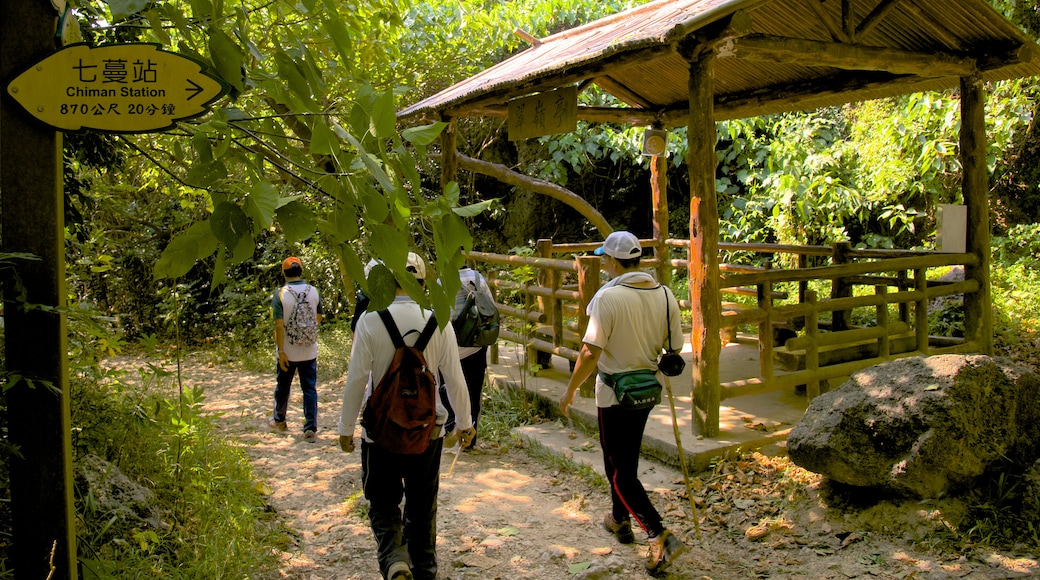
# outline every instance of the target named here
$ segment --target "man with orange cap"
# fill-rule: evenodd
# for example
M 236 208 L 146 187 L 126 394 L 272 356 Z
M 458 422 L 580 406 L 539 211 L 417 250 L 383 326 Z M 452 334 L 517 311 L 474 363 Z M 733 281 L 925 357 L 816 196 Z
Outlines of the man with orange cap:
M 274 293 L 271 304 L 272 316 L 275 323 L 274 335 L 277 348 L 277 373 L 273 412 L 268 424 L 276 430 L 286 430 L 286 415 L 291 384 L 294 376 L 298 374 L 303 397 L 304 417 L 303 436 L 305 440 L 312 442 L 316 441 L 318 399 L 316 389 L 317 367 L 317 327 L 322 318 L 322 304 L 318 290 L 303 280 L 302 263 L 298 257 L 290 256 L 282 262 L 282 272 L 286 283 Z

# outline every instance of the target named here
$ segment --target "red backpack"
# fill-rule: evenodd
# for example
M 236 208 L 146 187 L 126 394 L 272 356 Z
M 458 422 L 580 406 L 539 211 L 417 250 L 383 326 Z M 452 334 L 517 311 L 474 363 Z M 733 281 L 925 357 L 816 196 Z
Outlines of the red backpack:
M 426 450 L 436 424 L 437 385 L 435 377 L 428 367 L 423 352 L 437 327 L 436 319 L 431 315 L 414 346 L 406 345 L 394 319 L 386 309 L 378 312 L 396 349 L 390 366 L 373 391 L 362 414 L 362 423 L 368 437 L 386 451 L 403 454 L 418 454 Z

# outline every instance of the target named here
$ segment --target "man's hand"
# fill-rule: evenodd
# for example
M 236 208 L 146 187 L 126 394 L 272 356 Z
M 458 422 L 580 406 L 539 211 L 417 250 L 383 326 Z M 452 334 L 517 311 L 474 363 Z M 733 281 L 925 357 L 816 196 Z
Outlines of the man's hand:
M 559 403 L 561 412 L 564 416 L 569 418 L 569 408 L 573 403 L 574 397 L 577 391 L 575 390 L 571 390 L 568 388 L 561 397 Z
M 284 351 L 278 351 L 278 362 L 279 368 L 283 371 L 288 371 L 289 367 L 289 361 Z
M 468 448 L 476 437 L 476 429 L 471 427 L 472 428 L 460 430 L 460 440 L 462 448 Z
M 341 448 L 344 452 L 349 453 L 353 452 L 355 448 L 352 436 L 339 435 L 339 444 Z

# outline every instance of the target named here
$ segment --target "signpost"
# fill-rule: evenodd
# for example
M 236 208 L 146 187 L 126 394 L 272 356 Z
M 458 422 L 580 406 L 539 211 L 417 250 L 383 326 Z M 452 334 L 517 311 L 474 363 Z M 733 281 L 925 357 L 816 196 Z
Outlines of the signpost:
M 210 103 L 224 94 L 226 87 L 220 79 L 206 72 L 204 65 L 193 59 L 179 54 L 163 51 L 158 44 L 121 44 L 93 47 L 74 43 L 36 63 L 9 83 L 7 93 L 32 116 L 58 130 L 72 132 L 87 129 L 116 133 L 144 133 L 164 130 L 174 126 L 177 121 L 197 116 L 206 112 Z
M 532 96 L 511 100 L 508 105 L 508 140 L 513 141 L 554 134 L 572 132 L 576 129 L 577 117 L 577 87 L 567 87 Z
M 13 545 L 9 566 L 19 578 L 74 579 L 78 578 L 72 481 L 72 461 L 65 307 L 66 303 L 63 220 L 62 131 L 94 130 L 115 133 L 144 133 L 168 129 L 181 120 L 205 114 L 209 104 L 226 92 L 225 85 L 199 62 L 151 44 L 130 44 L 95 47 L 75 43 L 55 52 L 55 8 L 64 7 L 64 0 L 52 2 L 4 1 L 0 10 L 0 78 L 9 79 L 0 111 L 0 216 L 3 253 L 34 256 L 34 260 L 16 260 L 15 276 L 4 275 L 4 319 L 8 442 L 20 451 L 9 458 Z

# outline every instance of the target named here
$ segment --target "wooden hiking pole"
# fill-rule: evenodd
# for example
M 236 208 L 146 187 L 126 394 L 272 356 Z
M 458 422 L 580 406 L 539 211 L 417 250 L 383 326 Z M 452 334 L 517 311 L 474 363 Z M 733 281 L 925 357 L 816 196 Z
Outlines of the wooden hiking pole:
M 461 437 L 455 447 L 455 456 L 452 462 L 446 475 L 447 477 L 451 477 L 455 465 L 458 460 L 462 450 Z
M 687 493 L 695 526 L 697 540 L 702 541 L 701 532 L 699 524 L 699 518 L 692 491 L 692 487 L 689 476 L 685 458 L 685 454 L 682 446 L 680 433 L 677 422 L 677 416 L 674 402 L 674 398 L 669 377 L 662 373 L 667 391 L 673 424 L 673 429 L 678 450 L 679 461 L 684 478 Z

